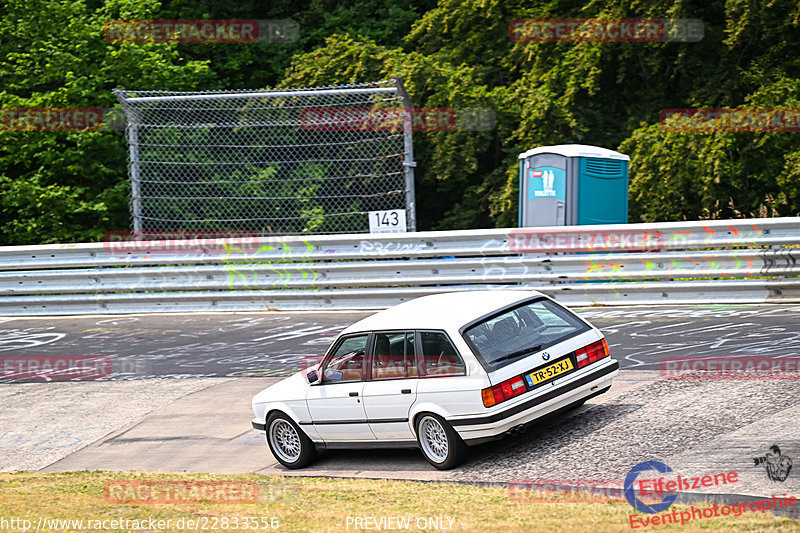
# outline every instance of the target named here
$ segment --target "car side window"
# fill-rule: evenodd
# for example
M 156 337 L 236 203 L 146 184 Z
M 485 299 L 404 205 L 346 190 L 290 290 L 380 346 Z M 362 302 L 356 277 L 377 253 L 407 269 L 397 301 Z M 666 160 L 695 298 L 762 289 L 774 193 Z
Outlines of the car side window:
M 438 376 L 443 377 L 465 375 L 466 371 L 465 365 L 457 351 L 445 334 L 440 332 L 424 332 L 419 332 L 421 349 L 420 366 L 420 371 L 421 375 L 430 376 Z
M 323 371 L 323 383 L 334 383 L 352 381 L 361 381 L 364 377 L 365 373 L 366 343 L 367 345 L 368 334 L 364 334 L 345 338 L 336 349 L 333 355 L 327 363 Z
M 372 379 L 392 379 L 412 377 L 416 377 L 418 373 L 415 363 L 414 332 L 384 332 L 375 334 L 375 339 L 372 356 Z

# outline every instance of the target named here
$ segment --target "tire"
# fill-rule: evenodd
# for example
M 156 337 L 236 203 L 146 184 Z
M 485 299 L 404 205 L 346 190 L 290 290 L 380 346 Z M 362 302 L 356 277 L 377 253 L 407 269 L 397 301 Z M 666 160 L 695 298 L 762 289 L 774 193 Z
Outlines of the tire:
M 317 451 L 312 441 L 297 425 L 294 421 L 282 412 L 274 412 L 267 417 L 266 428 L 266 439 L 273 456 L 284 466 L 290 469 L 297 469 L 305 467 L 316 458 Z
M 451 469 L 461 463 L 466 457 L 468 453 L 467 446 L 449 423 L 436 414 L 426 413 L 419 416 L 416 423 L 417 439 L 422 454 L 429 463 L 438 469 L 443 470 Z

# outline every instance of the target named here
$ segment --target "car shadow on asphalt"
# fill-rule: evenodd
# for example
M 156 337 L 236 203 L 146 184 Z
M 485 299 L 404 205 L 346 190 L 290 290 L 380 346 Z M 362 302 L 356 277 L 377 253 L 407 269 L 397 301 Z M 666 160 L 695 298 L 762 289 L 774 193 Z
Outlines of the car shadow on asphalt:
M 555 437 L 566 445 L 604 427 L 610 422 L 634 412 L 642 406 L 634 404 L 593 404 L 574 409 L 565 409 L 551 414 L 530 425 L 524 434 L 513 436 L 471 447 L 469 456 L 462 465 L 446 472 L 439 471 L 425 460 L 418 449 L 360 449 L 356 450 L 340 449 L 323 451 L 308 470 L 292 471 L 277 467 L 291 475 L 322 475 L 353 477 L 381 477 L 403 479 L 444 479 L 474 470 L 486 470 L 505 463 L 512 457 L 522 453 L 535 454 L 540 441 Z
M 524 433 L 506 437 L 502 439 L 472 447 L 470 458 L 462 465 L 451 472 L 455 474 L 501 466 L 524 452 L 526 460 L 544 459 L 552 450 L 550 446 L 542 447 L 541 442 L 546 441 L 557 440 L 561 446 L 565 447 L 606 426 L 611 422 L 626 416 L 642 408 L 639 404 L 603 404 L 585 405 L 576 409 L 563 409 L 546 416 L 527 427 Z

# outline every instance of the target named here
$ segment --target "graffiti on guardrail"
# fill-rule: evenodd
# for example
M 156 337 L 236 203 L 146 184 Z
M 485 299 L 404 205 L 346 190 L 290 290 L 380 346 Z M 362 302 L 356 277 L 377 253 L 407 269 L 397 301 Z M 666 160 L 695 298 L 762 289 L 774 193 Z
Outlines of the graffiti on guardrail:
M 498 277 L 501 279 L 507 275 L 507 270 L 505 266 L 498 263 L 497 258 L 486 254 L 491 251 L 507 244 L 506 242 L 494 239 L 491 239 L 484 242 L 479 251 L 481 256 L 482 276 L 482 280 L 497 279 Z M 528 266 L 522 263 L 523 275 L 528 273 Z
M 306 260 L 315 248 L 309 241 L 302 241 L 305 246 L 302 252 L 297 252 L 283 239 L 264 239 L 254 232 L 194 231 L 179 231 L 175 232 L 109 231 L 103 238 L 104 249 L 114 255 L 126 256 L 134 259 L 158 254 L 181 255 L 221 255 L 229 276 L 228 286 L 231 290 L 263 288 L 263 284 L 259 284 L 259 272 L 269 280 L 272 276 L 271 286 L 282 285 L 286 287 L 294 275 L 310 283 L 315 282 L 319 274 L 307 265 L 292 265 L 298 261 Z M 263 275 L 265 269 L 273 273 Z M 207 279 L 201 275 L 198 280 Z
M 741 256 L 734 250 L 730 255 L 707 253 L 699 255 L 683 254 L 662 259 L 657 256 L 634 258 L 631 263 L 623 256 L 615 255 L 613 259 L 604 260 L 604 255 L 586 255 L 584 279 L 602 279 L 611 278 L 625 281 L 666 277 L 662 273 L 669 273 L 668 277 L 689 277 L 738 278 L 764 275 L 760 271 L 754 270 L 755 260 L 753 255 Z
M 480 261 L 482 269 L 481 278 L 484 282 L 547 281 L 561 283 L 571 281 L 613 280 L 623 282 L 678 278 L 745 278 L 759 276 L 799 273 L 800 269 L 791 253 L 786 253 L 782 256 L 768 256 L 764 250 L 732 250 L 718 253 L 709 252 L 662 255 L 657 252 L 627 256 L 619 253 L 591 253 L 553 258 L 549 255 L 508 257 L 483 255 Z M 485 247 L 490 250 L 498 244 L 497 240 L 487 241 Z M 759 267 L 755 267 L 758 259 Z
M 594 253 L 628 251 L 639 251 L 643 252 L 699 246 L 720 245 L 749 245 L 758 246 L 758 238 L 768 232 L 751 223 L 747 223 L 738 229 L 732 224 L 723 229 L 713 229 L 707 225 L 701 226 L 705 234 L 683 230 L 624 228 L 599 231 L 578 227 L 528 228 L 512 229 L 507 235 L 509 251 L 520 253 Z
M 717 229 L 716 231 L 707 225 L 702 226 L 705 236 L 693 241 L 695 234 L 688 231 L 677 231 L 667 232 L 671 235 L 665 239 L 669 248 L 678 248 L 702 244 L 703 245 L 713 245 L 718 240 L 720 245 L 732 243 L 738 245 L 749 245 L 758 246 L 757 238 L 765 234 L 769 233 L 769 230 L 762 230 L 754 224 L 750 223 L 746 223 L 740 230 L 732 225 L 726 225 L 727 231 L 722 235 L 723 230 Z
M 386 254 L 397 255 L 404 252 L 410 252 L 429 251 L 435 248 L 433 242 L 410 242 L 388 241 L 375 241 L 363 240 L 359 242 L 358 250 L 359 254 L 376 254 L 374 255 Z
M 273 276 L 272 287 L 282 285 L 287 288 L 294 272 L 295 278 L 300 277 L 304 283 L 299 283 L 297 288 L 310 288 L 319 277 L 319 273 L 307 264 L 295 264 L 296 261 L 307 260 L 316 247 L 306 240 L 302 241 L 305 247 L 302 253 L 295 253 L 292 248 L 283 239 L 276 242 L 262 245 L 251 253 L 244 249 L 225 244 L 227 252 L 224 258 L 226 264 L 225 268 L 229 275 L 228 287 L 232 290 L 251 289 L 264 287 L 258 281 L 259 271 L 263 271 L 263 267 L 273 272 L 274 276 L 266 275 L 267 280 Z M 275 257 L 275 250 L 280 250 L 280 258 Z M 312 288 L 318 291 L 318 286 Z
M 313 236 L 314 240 L 304 241 L 305 236 L 259 237 L 255 250 L 229 243 L 223 255 L 211 256 L 208 252 L 156 255 L 104 253 L 102 243 L 82 243 L 21 247 L 4 251 L 5 280 L 0 288 L 12 296 L 0 302 L 10 313 L 43 315 L 84 309 L 101 313 L 165 309 L 165 304 L 176 310 L 225 309 L 302 308 L 341 308 L 400 303 L 398 286 L 423 292 L 513 284 L 539 288 L 573 304 L 657 301 L 705 302 L 719 297 L 729 301 L 767 302 L 788 300 L 800 292 L 800 260 L 797 217 L 770 219 L 724 220 L 648 224 L 450 231 L 388 236 L 346 235 Z M 333 293 L 349 286 L 363 286 L 363 290 L 337 292 L 337 298 L 317 299 L 314 290 L 326 289 Z M 270 295 L 270 301 L 252 297 L 261 291 Z M 702 287 L 690 279 L 706 279 Z M 284 289 L 306 289 L 302 294 Z M 48 275 L 34 275 L 45 268 Z M 556 285 L 572 282 L 576 287 Z
M 521 228 L 510 231 L 508 237 L 509 249 L 514 252 L 523 253 L 565 253 L 588 252 L 626 251 L 653 251 L 665 248 L 662 231 L 653 230 L 625 229 L 606 231 L 592 231 L 580 228 L 565 228 Z
M 597 280 L 610 279 L 621 281 L 644 280 L 654 278 L 689 277 L 709 277 L 716 278 L 760 276 L 765 274 L 754 268 L 755 260 L 751 252 L 731 250 L 726 253 L 690 253 L 660 257 L 658 253 L 666 250 L 714 245 L 717 239 L 720 246 L 739 245 L 759 246 L 757 238 L 766 233 L 753 223 L 742 228 L 728 225 L 725 230 L 713 229 L 706 225 L 702 226 L 702 233 L 676 230 L 671 232 L 658 229 L 627 229 L 594 231 L 577 227 L 541 228 L 522 228 L 511 230 L 504 240 L 490 239 L 483 243 L 479 251 L 482 266 L 481 279 L 486 282 L 518 281 L 523 278 L 555 282 L 563 282 L 569 279 Z M 545 258 L 554 255 L 580 254 L 585 266 L 568 268 Z M 504 250 L 527 255 L 514 262 L 495 254 Z M 618 252 L 649 253 L 649 257 L 626 257 Z M 542 261 L 531 262 L 537 255 Z M 513 278 L 509 270 L 508 266 L 513 266 Z
M 224 231 L 107 231 L 103 237 L 103 248 L 111 254 L 129 255 L 133 254 L 140 255 L 165 254 L 175 255 L 182 254 L 226 254 L 231 247 L 241 250 L 254 251 L 259 247 L 259 236 L 256 232 Z

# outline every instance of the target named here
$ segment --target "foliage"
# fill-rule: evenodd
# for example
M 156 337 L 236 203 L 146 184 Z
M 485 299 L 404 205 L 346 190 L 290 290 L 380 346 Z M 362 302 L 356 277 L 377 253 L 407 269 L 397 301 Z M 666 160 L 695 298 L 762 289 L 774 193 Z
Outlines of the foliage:
M 800 142 L 797 132 L 673 132 L 658 125 L 660 110 L 670 108 L 799 108 L 800 6 L 792 0 L 757 2 L 746 0 L 553 0 L 533 4 L 520 0 L 358 1 L 346 4 L 325 0 L 263 2 L 203 0 L 1 0 L 0 5 L 0 105 L 4 107 L 113 107 L 112 88 L 177 90 L 313 86 L 402 77 L 416 107 L 490 108 L 496 117 L 492 130 L 414 132 L 419 229 L 441 229 L 515 225 L 517 216 L 517 154 L 534 146 L 577 142 L 617 149 L 631 156 L 630 216 L 632 222 L 749 216 L 797 215 L 800 211 Z M 99 238 L 104 231 L 128 227 L 126 142 L 121 131 L 71 132 L 11 131 L 0 128 L 0 244 L 82 241 Z M 301 26 L 297 42 L 277 44 L 156 44 L 108 43 L 101 32 L 107 19 L 293 19 Z M 514 42 L 508 32 L 512 18 L 695 18 L 704 21 L 704 40 L 691 43 Z M 321 228 L 325 220 L 315 216 L 310 224 Z M 316 205 L 298 206 L 314 214 Z
M 166 86 L 187 89 L 195 87 L 210 75 L 206 61 L 183 61 L 174 46 L 167 44 L 112 44 L 103 39 L 103 24 L 107 19 L 152 17 L 160 5 L 154 1 L 108 0 L 97 9 L 87 0 L 7 0 L 0 8 L 0 77 L 4 81 L 0 95 L 0 108 L 111 108 L 114 104 L 113 87 L 162 88 Z M 72 242 L 99 239 L 104 231 L 128 227 L 127 149 L 122 131 L 18 131 L 0 128 L 0 241 L 4 244 Z
M 620 149 L 632 156 L 630 208 L 632 222 L 726 217 L 799 214 L 797 134 L 790 132 L 754 133 L 670 133 L 657 126 L 661 109 L 681 107 L 730 107 L 797 108 L 798 27 L 799 7 L 789 1 L 777 0 L 768 3 L 680 1 L 551 2 L 533 7 L 525 3 L 494 0 L 442 0 L 416 23 L 406 39 L 408 51 L 378 47 L 364 38 L 329 38 L 324 48 L 296 57 L 283 83 L 301 85 L 316 80 L 359 81 L 394 75 L 405 76 L 416 106 L 487 106 L 495 109 L 497 120 L 494 131 L 427 134 L 415 134 L 415 151 L 420 162 L 417 177 L 421 228 L 515 226 L 517 216 L 518 154 L 532 147 L 550 144 L 581 143 Z M 678 43 L 554 43 L 514 42 L 508 36 L 508 22 L 514 18 L 698 18 L 706 24 L 702 42 Z

